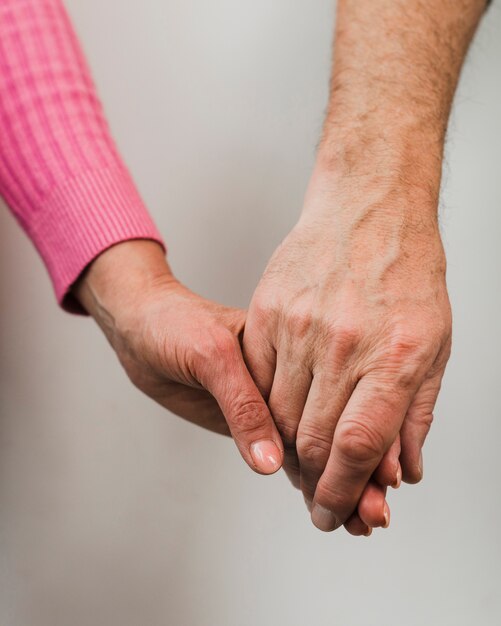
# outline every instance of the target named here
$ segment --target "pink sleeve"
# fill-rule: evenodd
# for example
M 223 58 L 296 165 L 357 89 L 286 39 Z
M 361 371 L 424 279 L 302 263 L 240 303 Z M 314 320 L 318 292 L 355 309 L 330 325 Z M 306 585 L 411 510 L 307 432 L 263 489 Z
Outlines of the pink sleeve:
M 101 252 L 115 243 L 130 239 L 145 238 L 163 242 L 114 144 L 84 57 L 61 0 L 0 0 L 0 193 L 38 250 L 50 274 L 58 300 L 66 310 L 81 312 L 79 305 L 68 290 L 86 266 Z

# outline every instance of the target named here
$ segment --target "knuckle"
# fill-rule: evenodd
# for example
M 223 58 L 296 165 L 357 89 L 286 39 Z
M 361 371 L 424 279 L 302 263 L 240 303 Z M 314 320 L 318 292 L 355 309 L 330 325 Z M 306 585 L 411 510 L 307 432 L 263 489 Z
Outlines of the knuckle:
M 358 347 L 362 338 L 362 334 L 359 328 L 354 324 L 338 321 L 326 320 L 322 324 L 318 324 L 317 333 L 318 341 L 322 346 L 326 356 L 329 360 L 340 365 L 348 362 L 351 358 Z
M 423 347 L 424 341 L 420 338 L 412 333 L 396 332 L 390 339 L 388 352 L 390 357 L 397 362 L 406 361 L 410 358 L 414 358 L 424 352 Z
M 290 335 L 298 339 L 302 339 L 308 335 L 314 325 L 314 320 L 310 311 L 298 309 L 293 309 L 287 313 L 285 320 L 285 325 L 287 330 Z
M 422 417 L 422 419 L 421 423 L 429 430 L 431 427 L 433 423 L 434 419 L 434 413 L 431 412 Z
M 434 361 L 439 352 L 450 340 L 450 329 L 448 332 L 442 331 L 442 321 L 436 320 L 431 323 L 422 322 L 419 324 L 411 324 L 405 328 L 400 325 L 396 327 L 390 337 L 388 347 L 388 355 L 393 361 L 398 363 L 409 362 L 417 364 L 430 362 L 430 360 Z
M 416 426 L 421 430 L 427 433 L 431 428 L 434 419 L 434 415 L 430 411 L 425 413 L 419 413 L 414 416 L 413 420 Z
M 256 432 L 262 430 L 266 422 L 266 417 L 263 411 L 263 403 L 258 400 L 251 398 L 239 398 L 232 409 L 230 416 L 232 429 L 240 434 L 245 435 L 251 434 Z
M 224 359 L 233 355 L 238 345 L 237 339 L 227 328 L 218 327 L 207 330 L 203 337 L 199 337 L 194 346 L 194 349 L 198 357 L 204 362 L 212 362 L 216 359 Z
M 347 420 L 338 426 L 337 441 L 337 447 L 342 457 L 349 465 L 358 466 L 373 465 L 378 463 L 386 449 L 386 443 L 385 439 L 379 430 L 368 425 L 368 419 L 360 418 Z
M 401 392 L 408 392 L 416 388 L 428 367 L 430 367 L 435 357 L 435 351 L 428 340 L 421 339 L 411 334 L 399 334 L 391 337 L 384 354 L 377 364 L 377 376 L 382 384 L 392 391 Z
M 330 326 L 329 335 L 337 350 L 344 354 L 349 355 L 354 350 L 361 340 L 361 330 L 355 325 L 347 323 L 341 324 L 334 324 Z
M 275 301 L 266 291 L 260 290 L 254 294 L 249 310 L 248 319 L 252 319 L 258 326 L 267 327 L 277 317 L 278 312 L 275 306 Z
M 196 380 L 206 387 L 211 387 L 215 379 L 223 374 L 224 370 L 232 369 L 235 363 L 235 357 L 240 349 L 237 338 L 227 328 L 215 326 L 196 333 L 191 339 L 191 343 L 184 359 L 188 370 Z
M 453 332 L 452 321 L 452 316 L 450 313 L 448 316 L 439 320 L 438 323 L 437 333 L 444 343 L 450 342 L 452 337 Z
M 211 335 L 208 346 L 208 353 L 210 357 L 217 356 L 223 358 L 234 354 L 238 344 L 236 337 L 224 328 L 223 330 L 218 330 Z
M 296 444 L 298 455 L 302 463 L 314 466 L 324 466 L 329 456 L 332 444 L 332 442 L 322 438 L 321 436 L 302 433 L 298 435 Z

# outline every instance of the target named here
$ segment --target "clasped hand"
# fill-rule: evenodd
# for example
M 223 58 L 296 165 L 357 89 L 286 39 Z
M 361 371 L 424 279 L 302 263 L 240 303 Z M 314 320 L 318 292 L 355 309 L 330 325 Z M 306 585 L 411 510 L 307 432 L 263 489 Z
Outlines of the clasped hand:
M 418 482 L 423 474 L 421 450 L 432 421 L 433 411 L 450 350 L 451 316 L 445 281 L 445 259 L 435 218 L 409 208 L 402 212 L 402 199 L 382 198 L 346 208 L 341 198 L 324 189 L 309 193 L 300 221 L 275 252 L 253 296 L 248 313 L 213 303 L 190 292 L 174 278 L 157 243 L 136 240 L 116 245 L 97 258 L 75 288 L 76 296 L 101 326 L 133 384 L 170 411 L 218 433 L 231 434 L 245 462 L 258 473 L 270 474 L 283 466 L 293 484 L 302 490 L 314 524 L 327 532 L 343 525 L 354 535 L 370 534 L 373 527 L 388 525 L 390 512 L 385 498 L 387 486 Z

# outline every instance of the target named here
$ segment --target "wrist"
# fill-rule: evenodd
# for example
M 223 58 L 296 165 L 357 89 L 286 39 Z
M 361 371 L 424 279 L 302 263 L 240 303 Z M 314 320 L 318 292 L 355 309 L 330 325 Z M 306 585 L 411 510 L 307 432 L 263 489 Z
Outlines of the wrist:
M 366 186 L 393 187 L 402 185 L 425 192 L 433 198 L 438 196 L 440 184 L 444 142 L 441 133 L 434 130 L 432 125 L 425 128 L 415 119 L 394 123 L 386 116 L 381 119 L 372 119 L 363 124 L 347 121 L 341 129 L 339 123 L 327 125 L 318 149 L 315 168 L 322 176 L 329 176 L 341 182 Z
M 322 140 L 307 191 L 302 216 L 310 216 L 327 220 L 343 221 L 361 218 L 364 211 L 368 209 L 377 220 L 405 219 L 412 223 L 436 223 L 441 177 L 443 144 L 438 139 L 409 129 L 391 133 L 387 130 L 380 135 L 370 129 L 361 128 L 353 132 L 338 133 L 331 130 Z
M 128 240 L 115 245 L 102 252 L 88 267 L 73 288 L 73 292 L 82 305 L 101 327 L 112 344 L 114 335 L 120 319 L 124 319 L 144 302 L 150 292 L 161 285 L 169 285 L 177 282 L 168 266 L 163 249 L 158 243 L 150 240 Z

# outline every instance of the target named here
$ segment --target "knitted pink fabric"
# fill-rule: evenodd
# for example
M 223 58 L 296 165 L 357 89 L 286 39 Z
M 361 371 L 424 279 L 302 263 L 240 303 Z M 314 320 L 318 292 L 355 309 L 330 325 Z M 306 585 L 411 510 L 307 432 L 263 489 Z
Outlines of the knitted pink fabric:
M 84 268 L 101 252 L 113 244 L 130 239 L 145 238 L 163 242 L 113 142 L 84 57 L 61 0 L 0 0 L 0 193 L 39 251 L 51 277 L 58 300 L 67 310 L 82 311 L 69 290 Z

